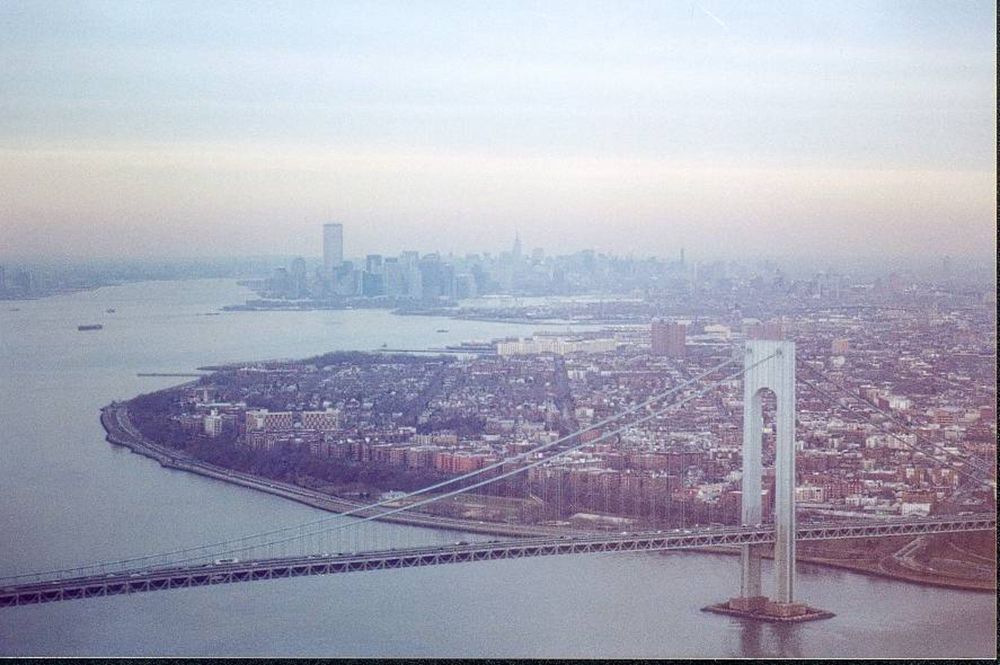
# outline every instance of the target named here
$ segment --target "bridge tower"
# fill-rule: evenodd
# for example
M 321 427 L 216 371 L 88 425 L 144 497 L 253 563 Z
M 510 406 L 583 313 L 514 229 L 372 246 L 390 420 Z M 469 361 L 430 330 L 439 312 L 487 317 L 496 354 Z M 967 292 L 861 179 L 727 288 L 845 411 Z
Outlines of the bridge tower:
M 795 344 L 787 341 L 758 340 L 747 342 L 744 351 L 744 413 L 742 455 L 741 517 L 743 525 L 756 525 L 762 523 L 762 394 L 769 389 L 776 397 L 775 429 L 776 433 L 775 492 L 774 598 L 770 599 L 763 595 L 761 584 L 761 546 L 743 546 L 741 554 L 741 583 L 740 596 L 729 601 L 729 608 L 738 612 L 756 615 L 764 615 L 778 619 L 800 617 L 809 613 L 809 608 L 794 602 L 795 562 Z

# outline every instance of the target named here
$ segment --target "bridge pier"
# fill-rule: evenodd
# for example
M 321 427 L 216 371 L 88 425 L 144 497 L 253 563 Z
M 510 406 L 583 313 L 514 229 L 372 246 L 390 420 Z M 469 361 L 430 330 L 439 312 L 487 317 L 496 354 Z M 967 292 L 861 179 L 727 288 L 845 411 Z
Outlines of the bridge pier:
M 747 598 L 757 597 L 762 595 L 761 575 L 761 566 L 762 552 L 759 546 L 751 545 L 745 545 L 741 547 L 741 580 L 740 597 Z
M 793 342 L 761 340 L 747 342 L 744 352 L 744 415 L 742 453 L 741 520 L 743 525 L 752 526 L 762 524 L 762 398 L 764 391 L 771 391 L 776 397 L 775 495 L 774 598 L 764 596 L 761 583 L 761 560 L 763 553 L 759 546 L 745 545 L 741 547 L 741 578 L 740 595 L 721 605 L 715 605 L 704 609 L 750 618 L 775 621 L 798 621 L 833 616 L 794 602 L 795 559 L 795 347 Z

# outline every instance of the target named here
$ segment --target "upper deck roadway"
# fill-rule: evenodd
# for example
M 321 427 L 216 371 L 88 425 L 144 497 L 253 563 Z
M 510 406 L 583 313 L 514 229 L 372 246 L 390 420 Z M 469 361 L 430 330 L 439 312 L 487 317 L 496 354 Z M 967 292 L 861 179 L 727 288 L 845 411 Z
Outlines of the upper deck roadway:
M 271 579 L 456 563 L 584 553 L 652 551 L 774 543 L 774 528 L 769 525 L 746 527 L 722 527 L 627 533 L 554 536 L 512 540 L 460 543 L 454 545 L 352 553 L 322 554 L 282 558 L 216 563 L 181 567 L 122 571 L 84 577 L 37 581 L 0 588 L 0 607 L 5 607 L 152 591 Z M 899 520 L 834 522 L 810 524 L 798 527 L 796 538 L 802 541 L 934 534 L 954 532 L 996 530 L 996 514 L 962 515 Z

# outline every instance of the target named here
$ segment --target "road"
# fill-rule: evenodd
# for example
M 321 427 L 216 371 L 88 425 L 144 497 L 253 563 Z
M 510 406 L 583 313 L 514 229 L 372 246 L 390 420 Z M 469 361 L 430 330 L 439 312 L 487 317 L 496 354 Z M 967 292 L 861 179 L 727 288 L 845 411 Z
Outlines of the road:
M 468 543 L 460 541 L 450 545 L 348 553 L 328 553 L 243 561 L 233 558 L 219 559 L 214 562 L 167 566 L 155 569 L 121 568 L 115 571 L 73 576 L 72 570 L 66 576 L 32 581 L 7 578 L 0 583 L 0 608 L 95 597 L 219 584 L 305 576 L 544 556 L 594 553 L 641 552 L 703 548 L 713 546 L 757 545 L 774 543 L 774 528 L 768 525 L 629 532 L 550 537 Z M 944 517 L 845 523 L 841 522 L 800 526 L 797 530 L 797 541 L 908 535 L 996 529 L 995 513 L 972 517 Z
M 149 440 L 136 429 L 129 417 L 127 406 L 122 403 L 115 403 L 102 409 L 101 421 L 107 432 L 107 439 L 112 443 L 125 446 L 137 453 L 156 459 L 162 466 L 191 472 L 279 496 L 335 513 L 343 513 L 363 508 L 366 504 L 341 498 L 281 481 L 260 477 L 197 460 L 183 452 Z M 377 519 L 389 522 L 432 528 L 515 537 L 555 536 L 581 532 L 564 528 L 471 521 L 419 513 L 404 512 Z M 378 509 L 357 511 L 357 517 L 368 517 L 378 513 Z

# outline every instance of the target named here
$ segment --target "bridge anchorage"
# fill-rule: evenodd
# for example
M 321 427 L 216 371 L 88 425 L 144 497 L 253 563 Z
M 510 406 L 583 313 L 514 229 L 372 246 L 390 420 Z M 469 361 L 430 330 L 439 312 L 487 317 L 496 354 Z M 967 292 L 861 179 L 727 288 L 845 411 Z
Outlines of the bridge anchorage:
M 762 593 L 761 572 L 762 545 L 741 545 L 741 582 L 740 595 L 726 602 L 702 608 L 707 611 L 746 618 L 779 622 L 797 622 L 833 617 L 832 613 L 816 609 L 794 601 L 795 559 L 795 344 L 787 341 L 751 341 L 746 343 L 744 354 L 744 404 L 742 453 L 741 518 L 743 526 L 761 525 L 762 519 L 762 396 L 765 391 L 771 391 L 776 398 L 775 431 L 776 435 L 775 456 L 774 559 L 775 597 L 770 599 Z

